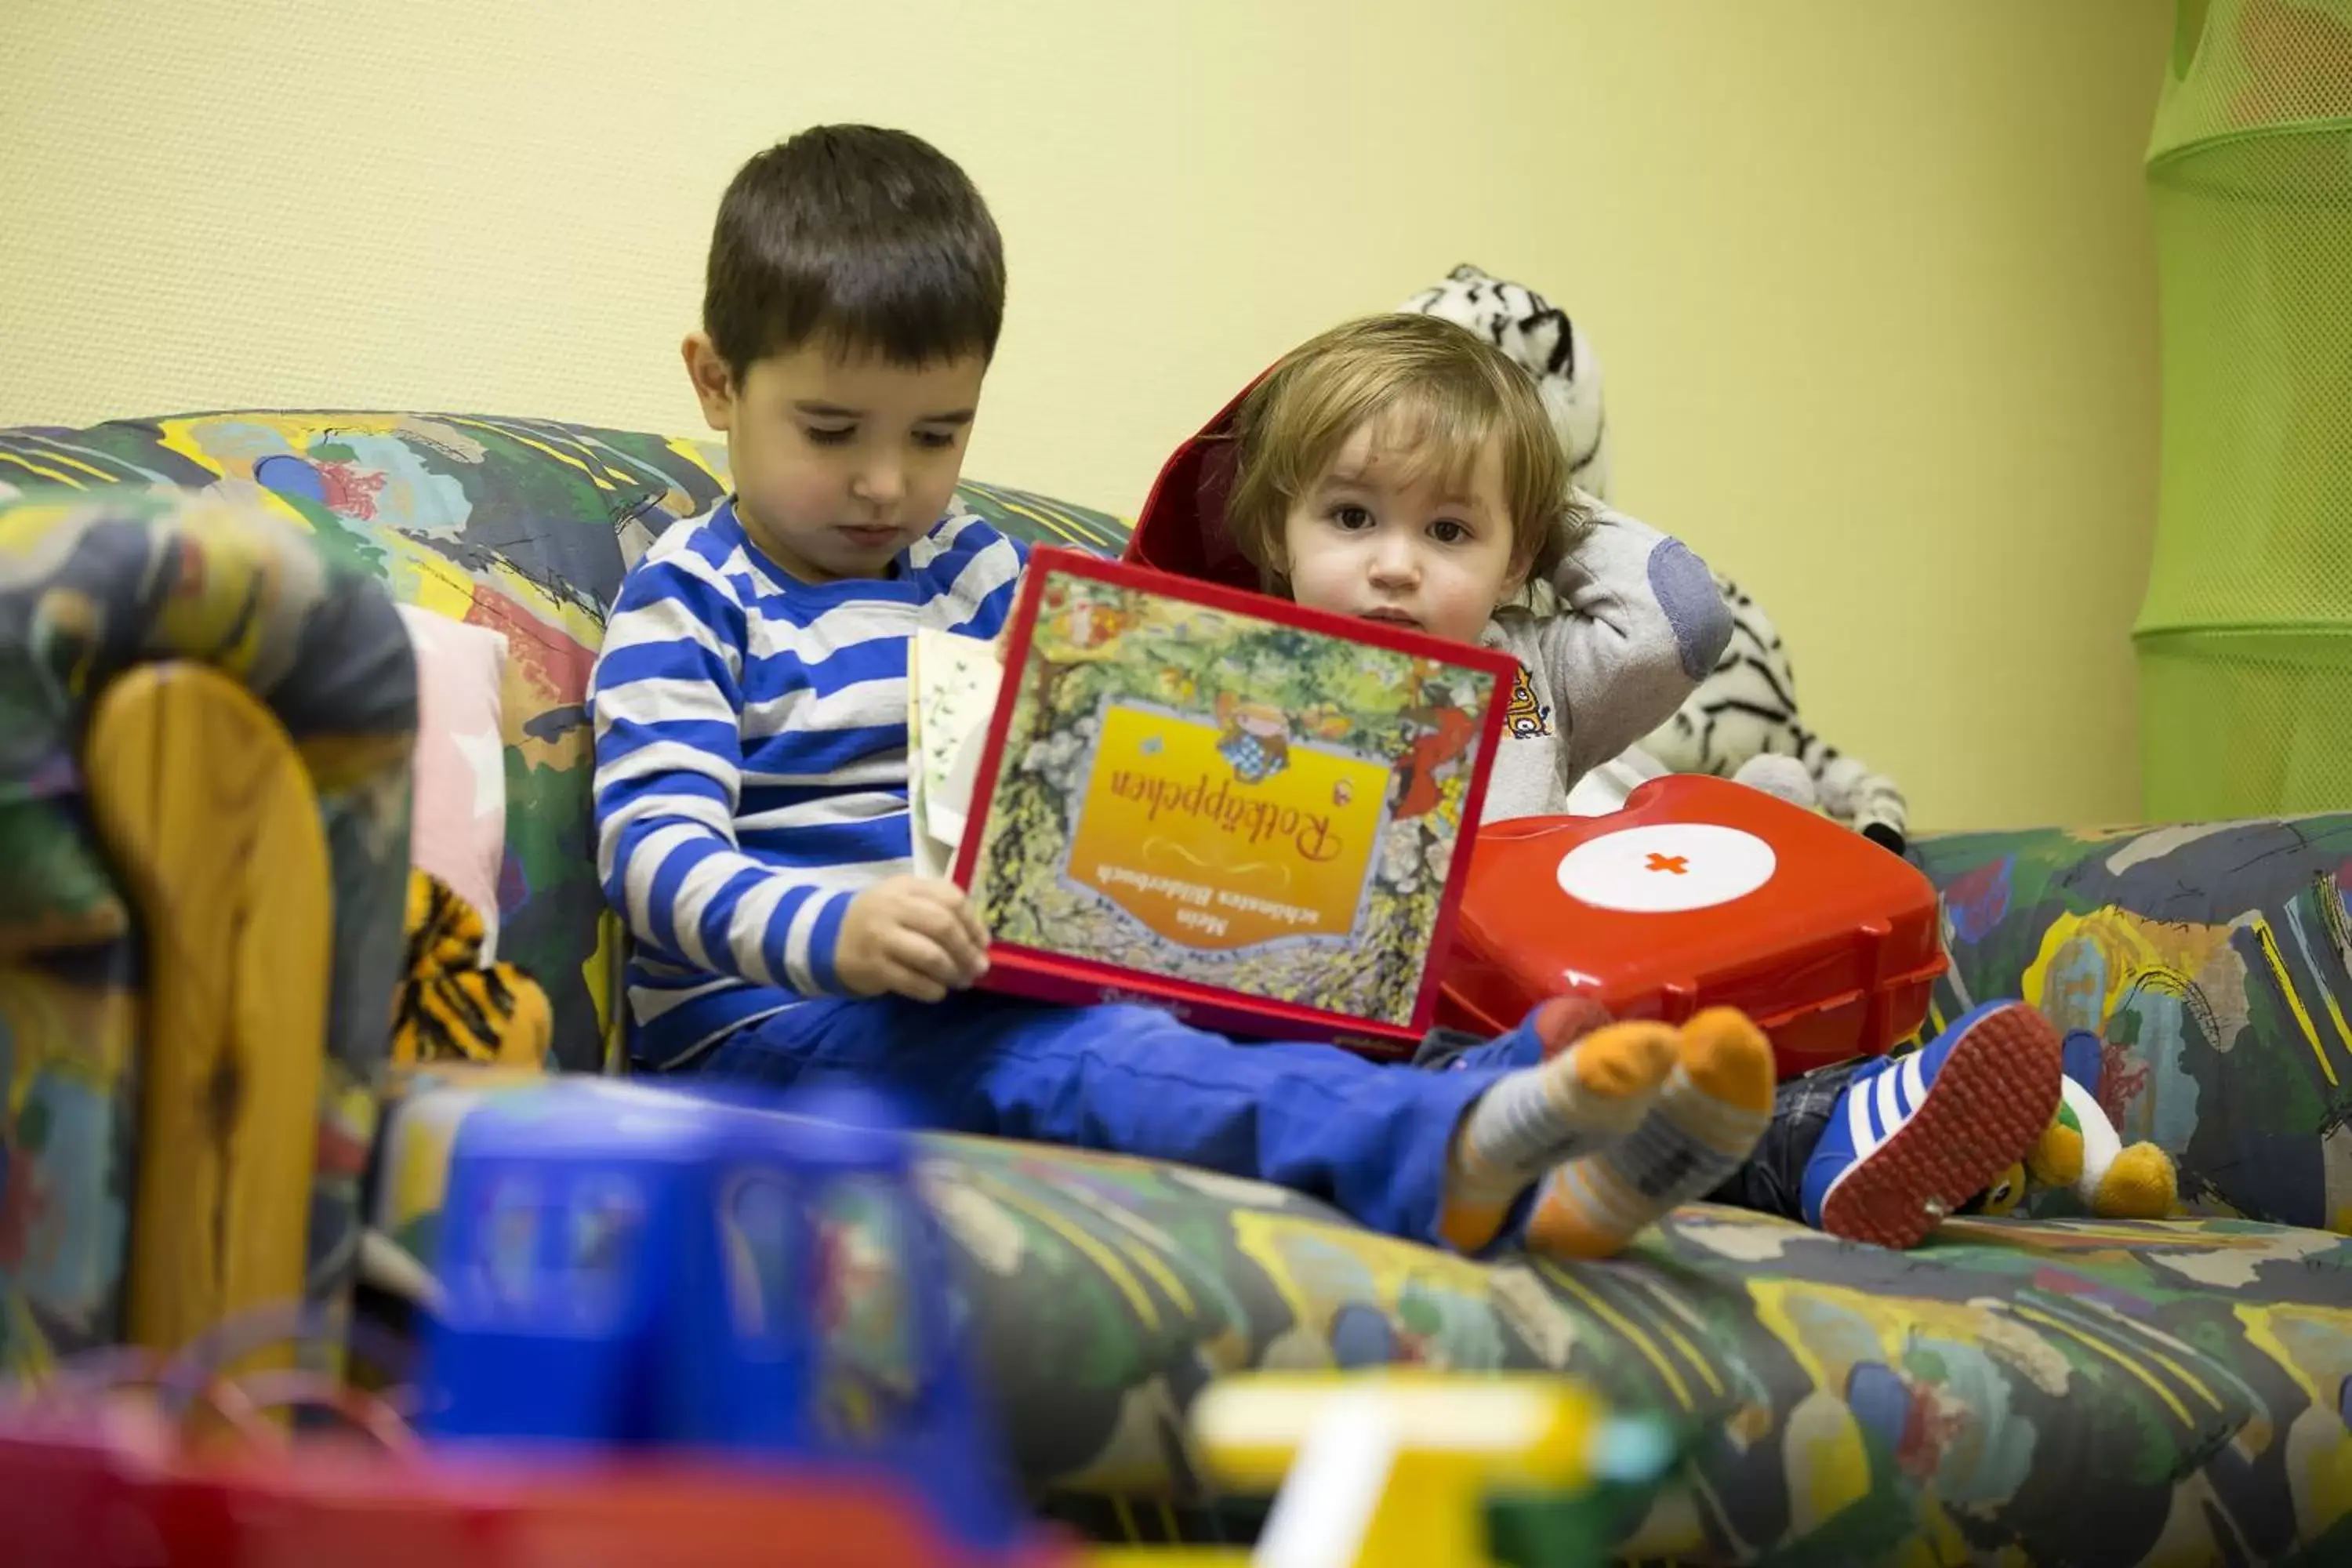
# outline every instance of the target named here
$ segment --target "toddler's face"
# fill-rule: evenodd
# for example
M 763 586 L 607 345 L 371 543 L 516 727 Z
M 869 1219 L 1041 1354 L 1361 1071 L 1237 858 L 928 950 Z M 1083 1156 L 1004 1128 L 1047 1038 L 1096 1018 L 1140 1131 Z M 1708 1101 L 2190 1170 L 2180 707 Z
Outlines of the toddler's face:
M 1496 605 L 1518 589 L 1525 574 L 1514 566 L 1514 531 L 1506 504 L 1500 445 L 1490 437 L 1463 475 L 1453 476 L 1412 446 L 1385 441 L 1376 421 L 1358 427 L 1344 443 L 1329 470 L 1296 500 L 1284 523 L 1284 553 L 1292 596 L 1301 605 L 1404 626 L 1454 641 L 1475 643 Z

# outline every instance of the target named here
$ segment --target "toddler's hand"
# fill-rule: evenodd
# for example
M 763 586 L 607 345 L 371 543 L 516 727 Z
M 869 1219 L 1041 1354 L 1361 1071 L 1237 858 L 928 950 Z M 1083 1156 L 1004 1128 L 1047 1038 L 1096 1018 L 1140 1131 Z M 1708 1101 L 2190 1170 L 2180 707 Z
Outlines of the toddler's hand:
M 899 875 L 876 884 L 853 897 L 844 919 L 836 946 L 835 969 L 844 988 L 856 996 L 893 993 L 927 1003 L 941 1000 L 950 991 L 968 988 L 986 969 L 987 935 L 964 892 L 948 880 Z

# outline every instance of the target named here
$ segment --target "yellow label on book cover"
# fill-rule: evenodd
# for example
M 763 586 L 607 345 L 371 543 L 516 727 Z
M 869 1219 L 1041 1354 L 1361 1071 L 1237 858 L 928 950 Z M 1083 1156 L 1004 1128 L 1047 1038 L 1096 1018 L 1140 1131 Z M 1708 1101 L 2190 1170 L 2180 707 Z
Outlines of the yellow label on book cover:
M 1236 727 L 1227 731 L 1142 706 L 1116 704 L 1105 709 L 1091 779 L 1077 813 L 1067 873 L 1072 880 L 1096 890 L 1163 938 L 1203 949 L 1236 949 L 1286 936 L 1346 936 L 1358 924 L 1380 826 L 1389 771 L 1379 763 L 1328 750 L 1286 744 L 1284 763 L 1253 783 L 1242 776 L 1231 753 L 1239 749 L 1245 760 L 1267 742 Z

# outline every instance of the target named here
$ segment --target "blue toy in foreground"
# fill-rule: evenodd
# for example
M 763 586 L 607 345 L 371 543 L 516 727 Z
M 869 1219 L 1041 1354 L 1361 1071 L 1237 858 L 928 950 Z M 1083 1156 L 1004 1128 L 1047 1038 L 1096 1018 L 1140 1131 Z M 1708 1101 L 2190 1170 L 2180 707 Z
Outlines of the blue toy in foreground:
M 602 1450 L 677 1448 L 810 1467 L 836 1462 L 884 1472 L 928 1500 L 944 1531 L 976 1549 L 1002 1548 L 1024 1529 L 952 1326 L 943 1242 L 912 1181 L 912 1141 L 878 1101 L 844 1089 L 802 1094 L 774 1108 L 689 1091 L 580 1079 L 486 1105 L 460 1127 L 447 1169 L 440 1310 L 427 1332 L 419 1426 L 432 1440 Z

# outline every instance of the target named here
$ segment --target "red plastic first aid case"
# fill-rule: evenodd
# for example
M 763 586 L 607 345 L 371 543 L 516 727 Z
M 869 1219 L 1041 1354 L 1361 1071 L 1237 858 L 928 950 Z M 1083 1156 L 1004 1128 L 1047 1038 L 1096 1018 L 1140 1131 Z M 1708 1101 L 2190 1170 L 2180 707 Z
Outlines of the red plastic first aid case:
M 1932 984 L 1944 969 L 1935 892 L 1924 875 L 1899 856 L 1828 819 L 1744 785 L 1702 775 L 1674 775 L 1641 784 L 1619 811 L 1602 816 L 1528 818 L 1482 826 L 1476 837 L 1442 990 L 1439 1022 L 1485 1035 L 1511 1027 L 1538 1002 L 1563 993 L 1590 996 L 1615 1016 L 1679 1022 L 1707 1005 L 1738 1006 L 1772 1037 L 1782 1078 L 1854 1056 L 1878 1054 L 1910 1036 L 1925 1019 Z

